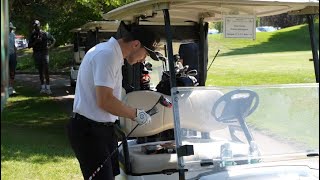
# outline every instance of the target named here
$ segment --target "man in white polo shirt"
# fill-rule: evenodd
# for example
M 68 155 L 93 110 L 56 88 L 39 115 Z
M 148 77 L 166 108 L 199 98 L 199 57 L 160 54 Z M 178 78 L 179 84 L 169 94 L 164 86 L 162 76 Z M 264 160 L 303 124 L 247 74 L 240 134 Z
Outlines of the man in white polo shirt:
M 67 126 L 70 143 L 75 154 L 79 162 L 84 179 L 88 179 L 117 147 L 117 139 L 115 134 L 113 125 L 119 116 L 129 118 L 141 125 L 147 124 L 151 121 L 151 117 L 143 110 L 127 106 L 120 101 L 122 88 L 122 67 L 125 58 L 130 65 L 140 62 L 144 62 L 147 55 L 154 59 L 158 59 L 154 51 L 158 40 L 154 33 L 140 27 L 134 27 L 130 33 L 119 39 L 111 38 L 106 42 L 98 44 L 90 49 L 86 54 L 80 66 L 78 74 L 73 107 L 74 116 Z M 98 179 L 111 180 L 120 173 L 117 155 L 116 152 L 104 165 L 102 169 L 94 175 L 94 179 Z

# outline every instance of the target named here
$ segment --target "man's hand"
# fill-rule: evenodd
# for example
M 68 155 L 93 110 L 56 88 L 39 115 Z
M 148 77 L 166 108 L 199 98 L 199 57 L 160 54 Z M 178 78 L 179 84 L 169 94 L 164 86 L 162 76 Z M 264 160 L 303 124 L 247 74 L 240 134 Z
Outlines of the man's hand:
M 151 118 L 149 114 L 147 114 L 144 110 L 138 109 L 137 110 L 137 115 L 136 113 L 137 117 L 133 120 L 135 121 L 140 125 L 145 125 L 151 122 Z

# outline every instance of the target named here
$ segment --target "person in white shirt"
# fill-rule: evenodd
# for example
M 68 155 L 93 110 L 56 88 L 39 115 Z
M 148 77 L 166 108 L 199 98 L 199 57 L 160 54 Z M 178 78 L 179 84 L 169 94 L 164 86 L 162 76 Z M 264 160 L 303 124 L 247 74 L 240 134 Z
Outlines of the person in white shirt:
M 114 130 L 114 124 L 118 117 L 125 117 L 137 122 L 140 126 L 151 122 L 151 117 L 143 110 L 127 106 L 120 101 L 122 88 L 122 67 L 125 59 L 131 65 L 139 62 L 143 62 L 148 54 L 152 59 L 157 59 L 155 52 L 156 46 L 159 40 L 154 33 L 141 27 L 135 27 L 130 32 L 119 39 L 111 38 L 106 42 L 100 43 L 93 47 L 86 53 L 80 66 L 78 74 L 73 107 L 74 116 L 67 126 L 68 135 L 71 146 L 79 162 L 84 179 L 89 179 L 96 170 L 104 161 L 117 147 L 117 139 Z M 116 152 L 94 176 L 94 179 L 99 179 L 110 180 L 120 173 L 117 155 Z

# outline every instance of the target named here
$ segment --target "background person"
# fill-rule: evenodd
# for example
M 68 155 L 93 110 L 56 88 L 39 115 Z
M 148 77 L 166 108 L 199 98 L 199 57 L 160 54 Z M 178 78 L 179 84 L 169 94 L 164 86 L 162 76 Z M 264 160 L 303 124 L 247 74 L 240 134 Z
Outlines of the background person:
M 67 126 L 68 135 L 71 146 L 79 162 L 84 179 L 88 179 L 117 147 L 118 139 L 115 134 L 114 126 L 118 116 L 131 119 L 141 125 L 147 124 L 151 121 L 151 117 L 143 110 L 127 106 L 120 101 L 122 89 L 122 68 L 125 58 L 130 65 L 145 61 L 146 56 L 149 55 L 154 59 L 158 59 L 154 51 L 158 40 L 153 32 L 147 30 L 140 27 L 136 27 L 129 33 L 125 35 L 118 40 L 112 37 L 106 42 L 99 43 L 88 51 L 85 55 L 79 69 L 73 107 L 74 116 Z M 97 179 L 111 180 L 120 173 L 118 158 L 118 153 L 115 153 L 106 163 L 103 167 L 93 178 Z
M 49 62 L 49 49 L 53 47 L 56 41 L 54 38 L 50 33 L 40 30 L 40 21 L 36 20 L 33 23 L 33 28 L 34 28 L 30 36 L 29 41 L 28 48 L 33 48 L 33 56 L 36 68 L 38 69 L 40 79 L 41 87 L 40 93 L 43 93 L 52 94 L 52 92 L 50 88 L 49 67 L 48 68 Z M 45 81 L 44 83 L 44 79 L 45 77 Z
M 17 48 L 15 45 L 15 41 L 16 37 L 14 31 L 16 28 L 12 23 L 11 21 L 9 24 L 9 42 L 8 46 L 9 52 L 9 85 L 8 92 L 9 96 L 14 95 L 16 92 L 14 88 L 14 81 L 16 70 L 17 60 L 17 56 L 16 51 L 17 53 Z

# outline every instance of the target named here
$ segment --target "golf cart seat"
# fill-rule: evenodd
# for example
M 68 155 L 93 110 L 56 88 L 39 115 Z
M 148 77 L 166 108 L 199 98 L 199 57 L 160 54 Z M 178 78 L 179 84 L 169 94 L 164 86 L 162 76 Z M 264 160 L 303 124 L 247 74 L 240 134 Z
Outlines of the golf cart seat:
M 188 97 L 180 101 L 179 106 L 180 109 L 187 109 L 180 113 L 180 119 L 184 119 L 181 124 L 181 128 L 190 129 L 203 132 L 209 132 L 213 130 L 223 129 L 227 126 L 220 122 L 216 121 L 209 111 L 205 111 L 203 104 L 207 105 L 208 110 L 211 110 L 213 104 L 217 99 L 223 95 L 221 91 L 211 91 L 210 92 L 193 90 Z M 152 116 L 152 122 L 144 126 L 140 126 L 135 129 L 129 137 L 142 137 L 151 136 L 159 133 L 169 129 L 173 129 L 174 127 L 173 111 L 172 108 L 168 108 L 159 104 L 156 106 L 159 112 Z M 134 91 L 126 94 L 122 101 L 129 106 L 134 107 L 141 109 L 147 110 L 151 109 L 161 96 L 162 95 L 171 101 L 171 97 L 155 91 L 144 90 L 142 91 Z M 120 118 L 120 124 L 123 131 L 127 134 L 136 126 L 136 122 L 129 119 L 124 118 Z
M 152 116 L 152 122 L 149 124 L 144 126 L 140 126 L 135 129 L 129 137 L 141 137 L 150 136 L 161 132 L 168 129 L 173 128 L 172 109 L 167 108 L 159 104 L 156 106 L 159 112 Z M 134 91 L 126 94 L 122 100 L 126 104 L 132 107 L 147 110 L 151 109 L 158 100 L 162 94 L 154 91 L 142 90 L 144 91 Z M 120 125 L 122 130 L 127 134 L 135 127 L 137 123 L 129 119 L 120 117 Z M 171 99 L 169 96 L 164 95 L 166 98 Z
M 183 97 L 188 96 L 187 98 L 181 98 L 179 105 L 180 110 L 186 109 L 182 112 L 180 111 L 181 128 L 185 128 L 203 132 L 208 132 L 215 130 L 223 129 L 228 126 L 215 120 L 209 111 L 215 102 L 217 100 L 224 94 L 218 90 L 214 91 L 207 91 L 195 90 L 189 93 L 185 93 Z M 132 173 L 137 174 L 160 172 L 169 169 L 177 169 L 177 153 L 147 154 L 141 150 L 147 145 L 163 144 L 167 142 L 175 144 L 173 140 L 170 141 L 160 141 L 148 143 L 129 145 L 129 156 Z M 165 107 L 160 104 L 157 104 L 158 113 L 153 115 L 151 123 L 144 126 L 140 126 L 135 129 L 129 137 L 144 137 L 154 135 L 169 129 L 174 129 L 173 112 L 172 108 Z M 136 91 L 128 93 L 122 101 L 127 105 L 147 110 L 151 109 L 161 96 L 162 95 L 171 101 L 171 97 L 157 92 L 145 90 L 147 91 Z M 121 129 L 127 134 L 135 127 L 136 123 L 130 119 L 120 118 Z M 204 154 L 197 154 L 193 157 L 207 157 L 208 153 L 205 151 L 198 151 Z M 211 139 L 203 139 L 205 142 Z M 208 149 L 206 148 L 200 147 L 203 149 Z

